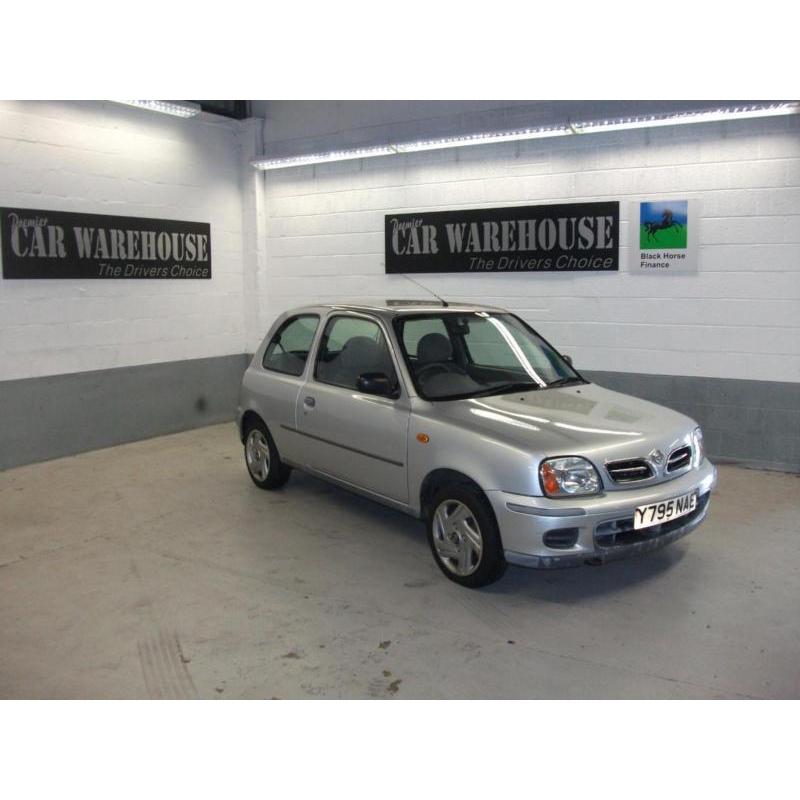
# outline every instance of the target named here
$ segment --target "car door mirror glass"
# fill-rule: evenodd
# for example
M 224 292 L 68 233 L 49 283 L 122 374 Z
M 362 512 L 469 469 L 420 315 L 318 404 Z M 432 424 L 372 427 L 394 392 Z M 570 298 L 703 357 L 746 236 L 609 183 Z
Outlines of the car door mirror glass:
M 383 373 L 377 372 L 368 372 L 360 375 L 357 380 L 357 390 L 365 394 L 392 397 L 395 393 L 395 389 L 389 377 Z

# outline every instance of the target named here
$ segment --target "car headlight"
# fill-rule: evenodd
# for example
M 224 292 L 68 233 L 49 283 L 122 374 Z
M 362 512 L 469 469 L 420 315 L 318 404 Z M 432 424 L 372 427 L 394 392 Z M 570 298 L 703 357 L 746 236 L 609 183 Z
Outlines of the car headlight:
M 598 494 L 601 490 L 600 477 L 592 464 L 584 458 L 578 457 L 562 457 L 543 460 L 540 466 L 540 474 L 541 484 L 545 495 L 552 497 L 575 496 Z
M 702 462 L 705 454 L 704 449 L 703 435 L 700 427 L 699 426 L 694 429 L 692 436 L 694 449 L 694 465 L 699 466 Z

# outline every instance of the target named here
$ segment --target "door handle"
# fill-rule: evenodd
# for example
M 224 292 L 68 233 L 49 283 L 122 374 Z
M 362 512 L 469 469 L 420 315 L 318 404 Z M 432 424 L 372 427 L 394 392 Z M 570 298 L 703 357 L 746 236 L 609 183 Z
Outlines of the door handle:
M 306 396 L 304 399 L 304 405 L 308 408 L 314 408 L 316 404 L 315 398 L 311 396 Z

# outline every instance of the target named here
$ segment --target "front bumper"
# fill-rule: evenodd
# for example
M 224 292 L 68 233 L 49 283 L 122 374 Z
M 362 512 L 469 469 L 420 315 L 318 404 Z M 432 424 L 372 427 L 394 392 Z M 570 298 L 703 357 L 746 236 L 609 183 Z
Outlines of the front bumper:
M 645 488 L 614 491 L 599 496 L 560 500 L 511 494 L 499 491 L 488 492 L 500 529 L 506 560 L 511 563 L 534 568 L 548 568 L 578 566 L 585 563 L 600 563 L 658 549 L 690 533 L 701 524 L 707 514 L 710 494 L 716 484 L 718 470 L 705 458 L 700 466 L 672 480 Z M 632 523 L 635 507 L 668 500 L 693 491 L 698 493 L 698 506 L 691 514 L 635 533 Z M 545 544 L 545 534 L 561 533 L 555 536 L 575 541 L 567 546 L 552 547 Z

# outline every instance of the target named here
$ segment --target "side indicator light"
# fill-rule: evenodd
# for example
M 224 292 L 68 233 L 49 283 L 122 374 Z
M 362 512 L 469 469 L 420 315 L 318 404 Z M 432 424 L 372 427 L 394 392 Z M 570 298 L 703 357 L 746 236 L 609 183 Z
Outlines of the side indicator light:
M 427 444 L 430 440 L 430 438 L 427 434 L 423 433 L 418 433 L 416 436 L 417 441 L 423 444 Z
M 560 492 L 560 486 L 555 471 L 551 465 L 547 463 L 543 463 L 540 469 L 543 484 L 546 494 L 550 496 L 557 496 Z

